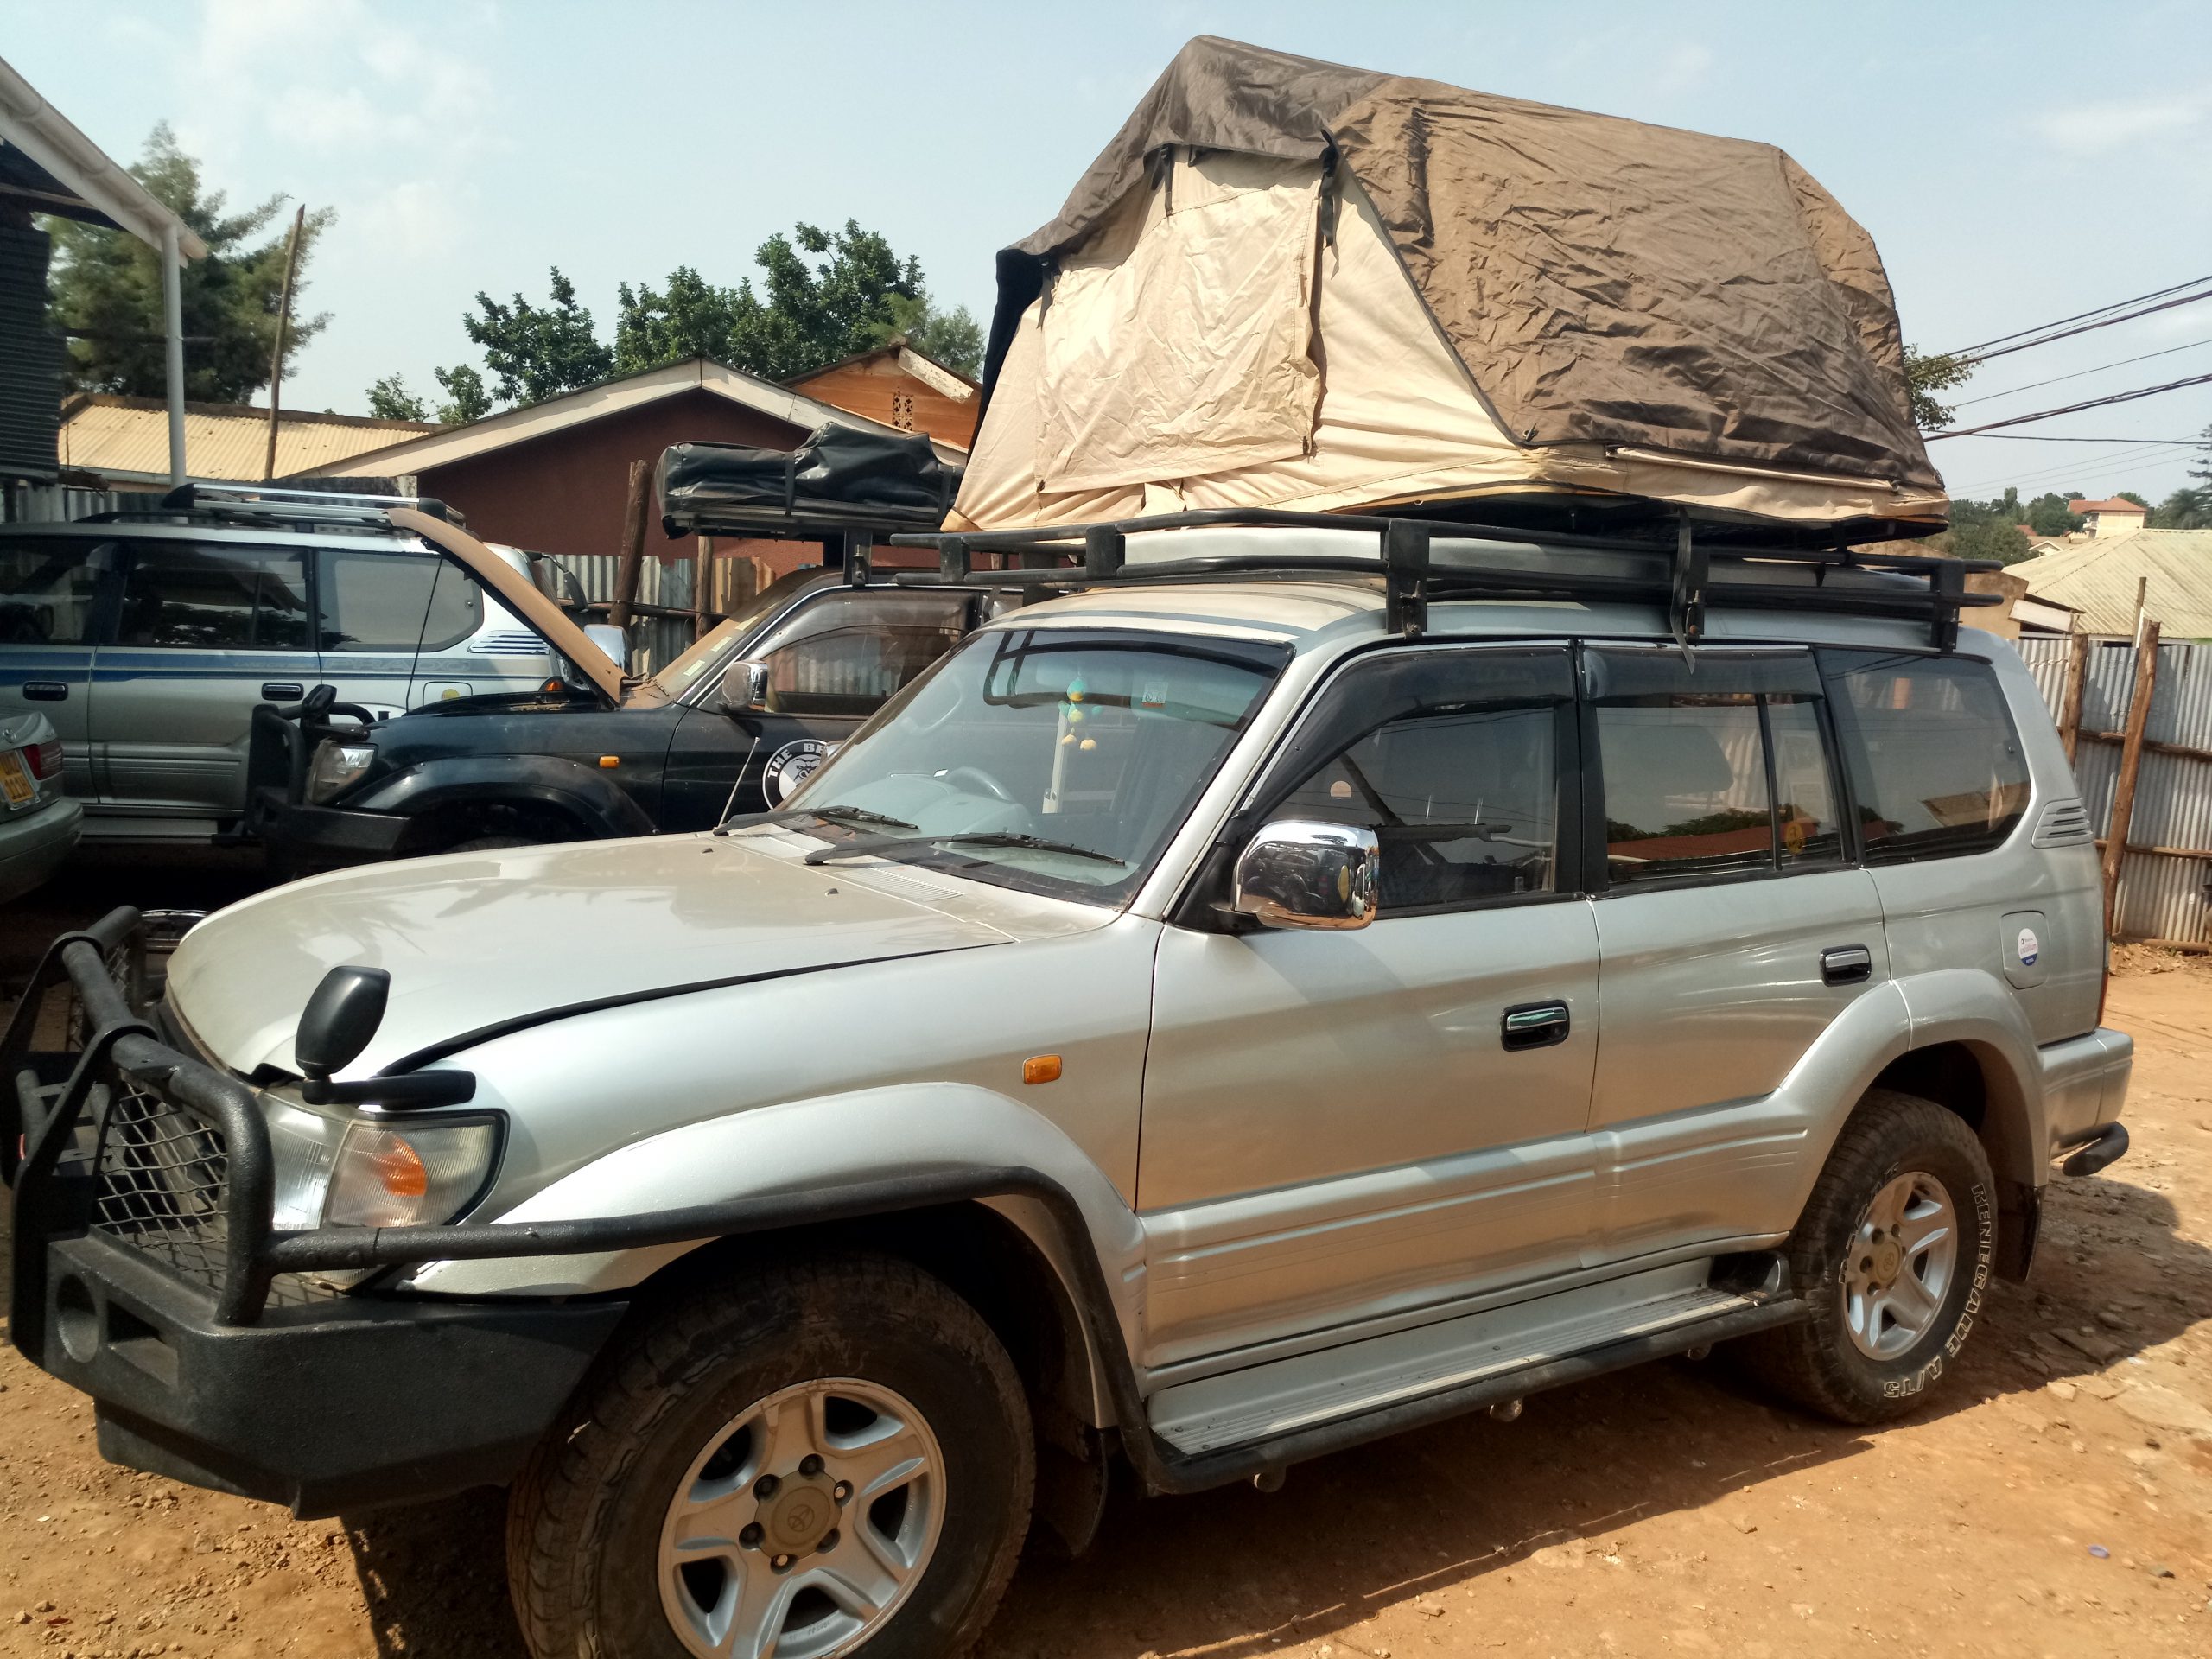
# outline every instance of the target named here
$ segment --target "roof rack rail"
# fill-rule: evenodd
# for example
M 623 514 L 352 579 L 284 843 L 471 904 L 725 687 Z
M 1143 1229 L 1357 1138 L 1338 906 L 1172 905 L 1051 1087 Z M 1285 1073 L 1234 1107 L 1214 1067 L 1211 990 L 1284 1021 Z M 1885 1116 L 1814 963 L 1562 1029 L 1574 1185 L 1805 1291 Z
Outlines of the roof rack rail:
M 459 522 L 459 515 L 436 498 L 372 494 L 282 487 L 252 483 L 191 480 L 165 493 L 161 505 L 167 511 L 213 510 L 228 512 L 262 512 L 272 517 L 296 518 L 305 515 L 355 521 L 380 518 L 387 508 L 400 507 L 421 511 L 446 522 Z
M 389 526 L 388 511 L 396 507 L 418 510 L 445 522 L 465 526 L 463 514 L 435 498 L 280 487 L 254 483 L 194 480 L 165 492 L 153 505 L 127 507 L 87 516 L 84 522 L 111 522 L 186 514 L 241 523 L 272 521 L 296 525 Z
M 1656 602 L 1666 606 L 1670 632 L 1685 645 L 1701 639 L 1713 605 L 1760 609 L 1814 608 L 1830 613 L 1928 622 L 1935 649 L 1955 648 L 1961 609 L 2000 604 L 1999 596 L 1967 592 L 1967 575 L 2001 568 L 1993 562 L 1852 549 L 1773 549 L 1698 542 L 1688 514 L 1681 516 L 1667 538 L 1551 533 L 1475 522 L 1253 509 L 1206 509 L 1092 524 L 982 532 L 906 533 L 891 537 L 895 545 L 934 546 L 940 556 L 938 572 L 902 575 L 902 585 L 974 585 L 977 553 L 1020 558 L 1024 567 L 988 572 L 990 584 L 1058 588 L 1354 575 L 1384 578 L 1387 627 L 1408 640 L 1424 635 L 1431 601 L 1475 599 Z M 1128 564 L 1127 539 L 1141 532 L 1215 527 L 1350 530 L 1375 532 L 1378 544 L 1374 556 L 1215 555 Z M 1529 569 L 1464 547 L 1438 550 L 1438 541 L 1471 541 L 1629 556 L 1649 563 L 1646 569 Z M 1810 567 L 1814 584 L 1713 579 L 1714 565 Z M 1827 572 L 1845 569 L 1923 578 L 1925 588 L 1840 589 L 1827 585 Z M 1078 556 L 1080 565 L 1034 563 Z

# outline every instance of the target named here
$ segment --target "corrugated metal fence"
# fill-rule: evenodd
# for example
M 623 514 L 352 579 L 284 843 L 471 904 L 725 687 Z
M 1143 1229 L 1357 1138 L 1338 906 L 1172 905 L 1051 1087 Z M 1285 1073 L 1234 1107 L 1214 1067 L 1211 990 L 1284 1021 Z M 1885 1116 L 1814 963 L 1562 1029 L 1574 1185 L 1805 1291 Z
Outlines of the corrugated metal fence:
M 629 632 L 632 642 L 631 671 L 648 675 L 665 665 L 691 644 L 694 631 L 690 618 L 643 615 L 634 618 Z M 689 612 L 693 603 L 694 565 L 690 559 L 667 563 L 650 556 L 641 562 L 639 584 L 635 602 Z M 613 598 L 620 558 L 614 555 L 556 555 L 556 561 L 577 577 L 590 601 L 607 602 Z
M 2115 937 L 2196 943 L 2212 942 L 2212 645 L 2183 642 L 2161 645 L 2113 914 Z M 2101 842 L 2107 834 L 2121 763 L 2122 741 L 2136 679 L 2138 651 L 2131 642 L 2090 642 L 2086 652 L 2075 768 L 2082 796 Z M 2054 715 L 2063 724 L 2074 643 L 2065 639 L 2024 639 L 2020 650 Z

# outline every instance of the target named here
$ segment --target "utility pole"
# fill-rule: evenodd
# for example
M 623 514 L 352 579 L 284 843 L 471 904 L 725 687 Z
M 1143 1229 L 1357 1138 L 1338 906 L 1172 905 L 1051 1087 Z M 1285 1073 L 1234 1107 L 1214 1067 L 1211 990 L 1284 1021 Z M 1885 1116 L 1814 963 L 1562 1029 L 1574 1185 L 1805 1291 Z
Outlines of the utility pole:
M 181 291 L 181 277 L 183 257 L 177 221 L 172 217 L 163 225 L 162 253 L 170 486 L 181 486 L 187 477 L 184 396 L 185 382 Z
M 280 302 L 271 365 L 270 391 L 270 397 L 264 481 L 275 479 L 276 470 L 281 386 L 292 292 L 302 241 L 305 210 L 304 203 L 298 208 L 290 238 L 284 275 L 280 293 Z

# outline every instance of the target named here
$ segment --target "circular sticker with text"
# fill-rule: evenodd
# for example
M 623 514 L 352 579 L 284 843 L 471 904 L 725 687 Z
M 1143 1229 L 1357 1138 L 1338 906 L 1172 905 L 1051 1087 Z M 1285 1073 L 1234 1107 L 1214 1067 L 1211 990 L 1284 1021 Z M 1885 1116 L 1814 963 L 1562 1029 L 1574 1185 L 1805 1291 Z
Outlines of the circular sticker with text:
M 2039 940 L 2031 928 L 2022 927 L 2018 934 L 2016 946 L 2018 961 L 2023 967 L 2033 967 L 2039 957 Z
M 762 792 L 770 807 L 779 806 L 822 763 L 836 746 L 819 739 L 800 739 L 783 745 L 769 757 L 762 774 Z

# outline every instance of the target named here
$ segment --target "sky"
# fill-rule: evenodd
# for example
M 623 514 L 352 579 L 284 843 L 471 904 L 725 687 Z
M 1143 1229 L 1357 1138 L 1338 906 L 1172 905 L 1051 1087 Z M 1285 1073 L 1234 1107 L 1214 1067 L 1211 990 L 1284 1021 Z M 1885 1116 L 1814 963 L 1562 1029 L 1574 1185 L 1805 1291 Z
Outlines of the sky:
M 994 251 L 1042 225 L 1183 41 L 1208 32 L 1340 62 L 1778 144 L 1808 168 L 1876 238 L 1896 291 L 1908 341 L 1948 351 L 2212 273 L 2212 12 L 2203 0 L 2039 3 L 1577 4 L 1203 3 L 756 5 L 681 0 L 0 0 L 0 54 L 111 156 L 130 161 L 162 119 L 235 204 L 280 194 L 338 213 L 313 263 L 302 306 L 332 315 L 285 384 L 286 405 L 365 413 L 367 386 L 390 372 L 435 399 L 434 366 L 479 359 L 460 322 L 478 290 L 541 301 L 557 264 L 611 339 L 618 283 L 660 282 L 682 264 L 724 285 L 753 271 L 753 250 L 795 222 L 859 223 L 919 258 L 937 302 L 989 315 Z M 2191 438 L 2212 424 L 2212 384 L 2019 429 L 2094 444 L 1956 438 L 1930 447 L 1955 495 L 2133 490 L 2155 501 L 2183 483 L 2186 451 L 2145 441 Z M 1958 394 L 1962 425 L 2212 372 L 2212 302 L 2202 302 L 1991 362 Z

